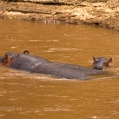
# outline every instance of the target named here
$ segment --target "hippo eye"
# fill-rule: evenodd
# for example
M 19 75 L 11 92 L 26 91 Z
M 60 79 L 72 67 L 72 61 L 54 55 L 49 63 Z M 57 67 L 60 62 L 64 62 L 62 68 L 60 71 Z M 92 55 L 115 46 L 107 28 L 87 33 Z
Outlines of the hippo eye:
M 103 65 L 107 65 L 107 62 L 104 62 Z

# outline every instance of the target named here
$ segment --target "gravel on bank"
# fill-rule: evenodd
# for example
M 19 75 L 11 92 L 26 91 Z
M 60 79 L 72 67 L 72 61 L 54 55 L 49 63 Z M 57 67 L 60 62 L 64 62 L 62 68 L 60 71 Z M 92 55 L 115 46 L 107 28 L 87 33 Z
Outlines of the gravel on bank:
M 117 3 L 116 3 L 110 0 L 106 2 L 81 2 L 80 4 L 76 5 L 77 4 L 73 5 L 55 4 L 40 4 L 32 2 L 8 2 L 0 1 L 0 18 L 15 19 L 19 19 L 29 21 L 33 21 L 49 23 L 58 23 L 60 22 L 74 24 L 85 24 L 98 25 L 102 27 L 113 29 L 117 31 L 119 31 L 119 13 L 118 0 Z

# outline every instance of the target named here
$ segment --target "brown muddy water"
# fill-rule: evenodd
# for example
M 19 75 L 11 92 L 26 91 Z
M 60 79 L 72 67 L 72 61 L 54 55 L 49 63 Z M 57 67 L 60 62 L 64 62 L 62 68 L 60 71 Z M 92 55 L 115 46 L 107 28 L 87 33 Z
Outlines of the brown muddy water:
M 92 57 L 104 56 L 107 58 L 113 57 L 113 61 L 109 69 L 104 69 L 113 75 L 96 76 L 89 80 L 79 81 L 81 80 L 72 80 L 62 79 L 51 76 L 39 74 L 30 74 L 27 72 L 10 69 L 4 67 L 0 67 L 0 118 L 3 119 L 67 119 L 118 119 L 119 117 L 119 66 L 119 33 L 111 30 L 100 28 L 96 26 L 75 25 L 61 24 L 50 24 L 29 22 L 9 20 L 0 20 L 0 55 L 4 55 L 7 51 L 18 52 L 23 52 L 26 48 L 33 54 L 38 55 L 53 61 L 63 62 L 81 65 L 81 66 L 92 67 Z

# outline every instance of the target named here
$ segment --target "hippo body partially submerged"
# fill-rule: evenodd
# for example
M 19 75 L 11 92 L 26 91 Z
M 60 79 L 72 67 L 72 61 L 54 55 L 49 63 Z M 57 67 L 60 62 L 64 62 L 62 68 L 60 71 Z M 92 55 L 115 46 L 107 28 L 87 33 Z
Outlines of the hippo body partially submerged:
M 29 54 L 20 54 L 22 53 L 18 54 L 17 55 L 12 61 L 8 67 L 17 69 L 21 70 L 32 71 L 36 66 L 40 66 L 44 64 L 50 63 L 50 61 L 48 61 L 48 60 L 41 57 L 39 57 Z
M 44 58 L 32 55 L 28 53 L 18 53 L 16 54 L 14 53 L 9 52 L 5 54 L 4 58 L 0 57 L 1 64 L 6 66 L 12 68 L 20 70 L 24 70 L 28 71 L 32 73 L 37 73 L 53 75 L 61 78 L 74 79 L 85 79 L 90 78 L 90 75 L 97 74 L 103 73 L 102 72 L 102 71 L 94 69 L 92 69 L 84 67 L 78 65 L 62 63 L 56 62 L 52 62 Z
M 61 77 L 61 78 L 76 79 L 85 79 L 89 78 L 89 75 L 92 74 L 100 73 L 102 72 L 94 69 L 91 69 L 84 67 L 76 65 L 71 64 L 59 63 L 58 62 L 56 63 L 52 62 L 47 64 L 42 64 L 41 68 L 40 66 L 35 67 L 31 72 L 46 74 L 51 74 L 55 76 Z

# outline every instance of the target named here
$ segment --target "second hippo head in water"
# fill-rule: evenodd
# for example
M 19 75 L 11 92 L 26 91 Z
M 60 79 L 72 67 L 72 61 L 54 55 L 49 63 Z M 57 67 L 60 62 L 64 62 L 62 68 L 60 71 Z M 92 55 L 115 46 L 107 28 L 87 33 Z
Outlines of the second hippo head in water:
M 96 69 L 103 70 L 104 67 L 109 67 L 109 63 L 113 62 L 112 61 L 112 58 L 108 59 L 107 59 L 103 57 L 99 57 L 97 58 L 93 57 L 93 62 L 94 60 L 93 64 L 93 68 Z

